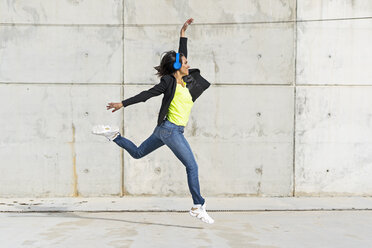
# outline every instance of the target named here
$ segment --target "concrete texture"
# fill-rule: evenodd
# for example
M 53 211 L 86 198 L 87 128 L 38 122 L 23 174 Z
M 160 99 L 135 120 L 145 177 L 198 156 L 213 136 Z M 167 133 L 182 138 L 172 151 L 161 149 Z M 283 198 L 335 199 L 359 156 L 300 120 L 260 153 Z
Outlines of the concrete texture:
M 0 212 L 71 212 L 75 211 L 90 212 L 106 211 L 115 212 L 119 211 L 142 212 L 188 212 L 193 205 L 191 197 L 150 197 L 146 196 L 140 197 L 125 196 L 125 197 L 87 197 L 35 198 L 0 198 Z M 311 211 L 320 210 L 372 210 L 372 197 L 206 197 L 206 204 L 208 211 L 218 212 L 219 211 Z
M 193 68 L 199 68 L 203 76 L 214 84 L 292 84 L 294 80 L 294 25 L 290 23 L 271 23 L 267 24 L 245 25 L 200 25 L 192 26 L 188 32 L 189 39 L 188 44 L 188 64 Z M 174 34 L 178 34 L 179 26 L 173 26 L 125 27 L 124 34 L 124 82 L 129 84 L 158 83 L 158 79 L 153 75 L 156 71 L 152 68 L 160 63 L 160 55 L 165 51 L 178 49 L 179 38 Z
M 223 247 L 244 248 L 248 247 L 257 248 L 295 248 L 299 247 L 310 248 L 314 247 L 337 248 L 362 248 L 369 247 L 371 243 L 372 211 L 325 211 L 319 212 L 309 211 L 303 212 L 277 211 L 275 212 L 226 212 L 210 213 L 216 221 L 213 225 L 205 224 L 194 218 L 190 217 L 188 213 L 85 213 L 78 212 L 70 213 L 0 213 L 0 222 L 2 246 L 15 248 L 22 247 L 127 247 L 133 248 L 140 247 Z
M 372 71 L 368 69 L 364 66 L 372 63 L 372 53 L 371 49 L 366 49 L 372 41 L 372 19 L 364 20 L 346 20 L 322 22 L 297 23 L 297 59 L 296 80 L 297 84 L 314 84 L 331 85 L 335 84 L 350 85 L 372 85 Z
M 213 225 L 204 224 L 187 213 L 192 205 L 191 198 L 168 197 L 164 198 L 154 197 L 140 197 L 68 198 L 0 198 L 0 238 L 3 247 L 90 247 L 235 247 L 239 248 L 252 247 L 258 248 L 267 247 L 292 248 L 303 247 L 323 247 L 328 248 L 367 247 L 371 244 L 372 216 L 372 197 L 258 197 L 206 198 L 208 213 L 216 220 Z
M 30 24 L 106 24 L 122 24 L 122 17 L 123 13 L 122 8 L 122 0 L 112 0 L 88 1 L 74 0 L 60 1 L 26 0 L 0 0 L 0 22 L 3 23 Z
M 175 23 L 181 24 L 191 16 L 201 23 L 226 23 L 249 22 L 284 21 L 293 20 L 295 15 L 295 1 L 291 0 L 275 1 L 271 0 L 267 1 L 258 1 L 254 0 L 248 1 L 244 0 L 230 1 L 199 1 L 195 0 L 185 1 L 179 1 L 175 0 L 169 1 L 160 1 L 152 0 L 142 1 L 128 0 L 124 2 L 124 16 L 125 24 L 137 25 Z M 165 16 L 162 11 L 154 11 L 154 9 L 165 10 L 168 12 Z
M 2 58 L 0 62 L 0 81 L 6 83 L 116 83 L 120 83 L 123 77 L 122 72 L 122 28 L 118 27 L 83 27 L 75 26 L 71 27 L 57 26 L 0 26 L 0 55 Z
M 371 180 L 372 168 L 372 156 L 370 152 L 372 145 L 372 118 L 372 111 L 367 103 L 371 100 L 372 89 L 368 87 L 353 87 L 347 86 L 333 87 L 298 87 L 296 94 L 296 165 L 296 195 L 368 195 L 372 190 Z
M 17 195 L 43 197 L 51 196 L 108 195 L 121 193 L 121 160 L 120 149 L 107 145 L 110 143 L 103 138 L 91 135 L 91 126 L 106 120 L 114 124 L 121 122 L 121 115 L 113 116 L 104 110 L 105 103 L 111 98 L 120 98 L 120 86 L 74 86 L 26 85 L 0 85 L 0 115 L 7 118 L 0 118 L 1 133 L 0 152 L 1 161 L 0 165 L 1 175 L 7 175 L 0 178 L 0 195 L 4 197 Z
M 313 20 L 332 19 L 355 18 L 367 17 L 371 17 L 372 9 L 372 2 L 363 0 L 339 0 L 335 1 L 331 0 L 298 0 L 297 3 L 297 20 Z
M 189 198 L 184 167 L 167 148 L 162 148 L 141 160 L 134 160 L 114 144 L 105 141 L 103 137 L 91 136 L 90 131 L 93 124 L 116 124 L 138 145 L 154 130 L 161 97 L 128 108 L 113 114 L 105 110 L 105 103 L 112 101 L 119 101 L 159 82 L 152 67 L 159 63 L 161 52 L 177 48 L 179 30 L 186 19 L 193 16 L 195 23 L 186 31 L 189 38 L 189 61 L 192 67 L 201 69 L 202 75 L 213 84 L 196 103 L 185 133 L 195 153 L 200 169 L 201 190 L 205 197 L 242 196 L 258 196 L 335 195 L 372 196 L 370 147 L 371 143 L 370 102 L 371 70 L 366 66 L 372 63 L 371 43 L 372 7 L 369 1 L 356 0 L 324 1 L 297 0 L 243 1 L 162 1 L 106 0 L 97 2 L 76 0 L 54 2 L 37 0 L 23 1 L 0 0 L 0 173 L 0 197 L 139 196 L 184 196 Z

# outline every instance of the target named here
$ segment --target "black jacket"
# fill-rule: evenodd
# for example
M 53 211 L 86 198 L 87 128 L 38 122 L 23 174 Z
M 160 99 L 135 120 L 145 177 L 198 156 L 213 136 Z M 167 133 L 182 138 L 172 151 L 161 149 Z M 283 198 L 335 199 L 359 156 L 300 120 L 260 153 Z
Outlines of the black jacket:
M 124 107 L 140 102 L 144 102 L 150 98 L 162 94 L 164 94 L 161 107 L 159 112 L 157 125 L 160 125 L 167 115 L 170 104 L 174 96 L 177 84 L 176 78 L 172 75 L 166 75 L 161 77 L 160 83 L 156 85 L 150 89 L 142 92 L 132 97 L 122 101 Z M 192 97 L 193 103 L 211 84 L 201 76 L 199 69 L 189 69 L 189 75 L 182 78 L 186 83 L 186 85 L 189 90 Z M 181 36 L 179 46 L 179 53 L 183 53 L 187 58 L 187 38 Z

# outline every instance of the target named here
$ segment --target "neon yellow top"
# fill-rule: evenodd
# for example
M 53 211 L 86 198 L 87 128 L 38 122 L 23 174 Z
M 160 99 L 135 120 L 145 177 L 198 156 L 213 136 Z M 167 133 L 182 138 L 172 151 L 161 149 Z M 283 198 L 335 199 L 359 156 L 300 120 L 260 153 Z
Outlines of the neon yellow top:
M 193 105 L 192 97 L 190 93 L 188 87 L 187 89 L 186 84 L 183 80 L 185 87 L 177 83 L 175 94 L 171 102 L 168 110 L 167 119 L 171 122 L 177 125 L 182 126 L 186 126 L 187 122 L 188 122 L 191 109 Z

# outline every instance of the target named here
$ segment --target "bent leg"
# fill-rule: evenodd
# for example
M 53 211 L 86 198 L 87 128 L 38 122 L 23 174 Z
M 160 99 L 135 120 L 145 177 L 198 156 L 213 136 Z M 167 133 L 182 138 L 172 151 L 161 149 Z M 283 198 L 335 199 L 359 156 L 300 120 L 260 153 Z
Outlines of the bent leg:
M 164 145 L 164 144 L 160 139 L 156 137 L 154 133 L 147 139 L 138 147 L 132 142 L 128 139 L 125 138 L 120 135 L 116 138 L 113 141 L 118 145 L 126 150 L 133 158 L 138 159 L 143 157 L 160 147 Z

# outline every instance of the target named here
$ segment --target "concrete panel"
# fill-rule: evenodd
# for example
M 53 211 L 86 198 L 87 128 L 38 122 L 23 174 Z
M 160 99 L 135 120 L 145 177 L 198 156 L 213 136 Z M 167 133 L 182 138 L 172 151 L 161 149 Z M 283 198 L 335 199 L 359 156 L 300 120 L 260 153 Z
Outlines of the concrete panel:
M 43 24 L 122 24 L 122 15 L 123 9 L 122 4 L 122 0 L 107 0 L 93 1 L 71 0 L 58 1 L 28 0 L 0 0 L 0 23 L 20 23 Z
M 347 18 L 370 17 L 372 16 L 372 1 L 360 0 L 339 0 L 335 1 L 331 0 L 302 0 L 297 2 L 297 19 L 300 20 L 323 19 Z
M 72 83 L 76 82 L 83 83 L 118 83 L 122 82 L 122 27 L 73 27 L 51 26 L 2 26 L 0 29 L 0 82 Z
M 188 32 L 189 39 L 188 43 L 189 53 L 188 58 L 191 68 L 199 68 L 205 77 L 214 83 L 233 84 L 292 84 L 294 76 L 294 60 L 293 23 L 279 23 L 277 24 L 237 25 L 201 26 L 192 26 Z M 124 31 L 124 83 L 157 83 L 158 79 L 153 76 L 156 71 L 152 68 L 160 63 L 160 57 L 163 52 L 178 49 L 179 35 L 178 27 L 159 26 L 155 27 L 126 27 Z
M 124 12 L 125 24 L 160 24 L 171 23 L 182 24 L 187 19 L 191 17 L 195 18 L 195 23 L 225 23 L 248 22 L 283 21 L 293 20 L 295 11 L 295 0 L 285 0 L 281 1 L 273 0 L 253 0 L 215 1 L 200 1 L 196 0 L 184 1 L 179 1 L 175 0 L 169 1 L 160 1 L 152 0 L 146 1 L 126 0 L 124 3 Z
M 120 115 L 114 116 L 105 110 L 105 104 L 112 98 L 120 99 L 120 86 L 84 86 L 0 85 L 0 116 L 1 135 L 0 144 L 0 169 L 2 177 L 0 179 L 0 196 L 5 197 L 23 197 L 88 196 L 120 195 L 121 186 L 121 162 L 120 151 L 102 137 L 91 135 L 91 129 L 92 125 L 109 122 L 118 124 L 122 119 Z
M 351 21 L 339 21 L 298 23 L 297 62 L 297 78 L 296 82 L 299 84 L 362 84 L 372 84 L 372 71 L 369 66 L 372 62 L 372 50 L 369 48 L 372 41 L 372 20 L 355 20 Z
M 372 145 L 372 118 L 371 101 L 372 89 L 368 87 L 297 87 L 296 120 L 296 195 L 310 195 L 314 196 L 339 195 L 372 195 L 372 157 L 371 153 Z
M 292 87 L 212 86 L 195 102 L 188 125 L 185 130 L 185 136 L 192 148 L 199 166 L 199 174 L 202 194 L 206 196 L 239 195 L 282 196 L 290 196 L 292 191 L 293 159 L 293 123 L 294 99 Z M 163 146 L 147 156 L 138 160 L 132 159 L 126 151 L 124 155 L 125 167 L 124 178 L 126 191 L 130 194 L 139 195 L 144 194 L 190 196 L 187 186 L 185 167 L 177 159 L 167 147 Z M 127 107 L 124 116 L 124 124 L 125 136 L 138 145 L 150 135 L 155 127 L 162 96 L 148 100 L 145 104 L 141 103 Z M 151 86 L 125 86 L 124 96 L 129 97 Z

